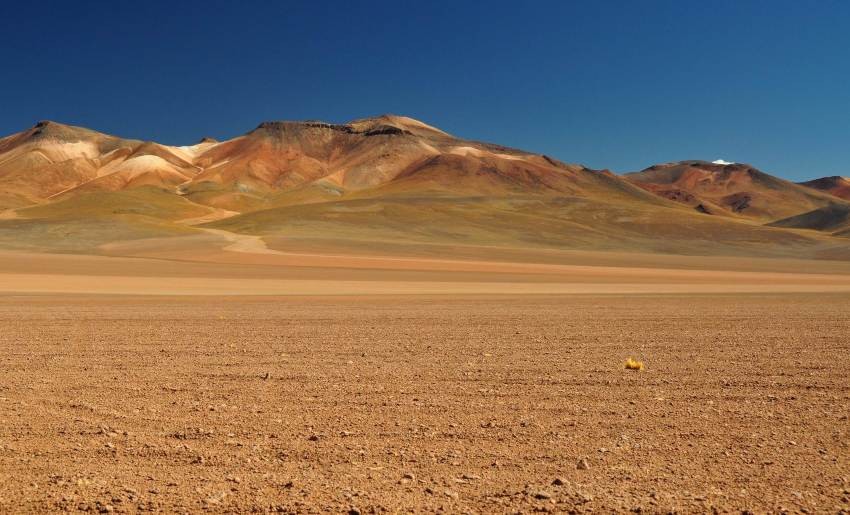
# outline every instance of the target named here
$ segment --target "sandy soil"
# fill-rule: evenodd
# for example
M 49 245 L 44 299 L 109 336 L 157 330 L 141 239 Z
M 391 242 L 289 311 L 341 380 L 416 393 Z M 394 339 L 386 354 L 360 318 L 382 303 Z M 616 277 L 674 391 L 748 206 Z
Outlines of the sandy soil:
M 234 262 L 196 262 L 158 258 L 127 258 L 96 256 L 0 252 L 0 293 L 79 293 L 179 295 L 309 295 L 426 294 L 500 294 L 675 293 L 850 292 L 850 274 L 831 271 L 820 274 L 819 262 L 811 262 L 808 273 L 723 270 L 701 270 L 652 267 L 517 263 L 493 261 L 290 253 L 264 249 L 262 240 L 252 235 L 232 239 L 224 250 L 210 250 L 204 257 L 233 256 Z M 200 255 L 197 249 L 190 247 L 183 256 L 188 261 Z
M 405 510 L 491 513 L 546 511 L 779 511 L 837 512 L 850 509 L 850 382 L 850 294 L 791 295 L 766 295 L 414 297 L 286 297 L 0 296 L 0 512 L 73 510 L 194 512 L 198 511 L 379 512 Z M 630 355 L 647 363 L 644 372 L 624 371 L 623 363 Z
M 841 260 L 777 258 L 773 257 L 684 255 L 649 253 L 477 246 L 479 245 L 403 244 L 369 241 L 345 241 L 309 240 L 285 237 L 261 237 L 257 243 L 236 250 L 222 251 L 240 237 L 256 241 L 257 237 L 228 231 L 212 230 L 200 234 L 175 238 L 152 238 L 110 243 L 97 249 L 103 254 L 115 257 L 136 257 L 210 263 L 335 268 L 402 268 L 406 262 L 408 268 L 423 270 L 461 270 L 475 273 L 483 262 L 492 270 L 493 264 L 508 265 L 512 271 L 519 267 L 532 273 L 548 271 L 547 265 L 573 265 L 599 267 L 624 267 L 731 271 L 850 274 L 850 261 Z M 252 252 L 257 247 L 278 252 Z M 509 271 L 502 265 L 500 272 Z
M 296 251 L 267 247 L 265 239 L 212 230 L 198 236 L 119 243 L 103 249 L 114 257 L 0 251 L 0 512 L 91 511 L 361 512 L 431 511 L 483 513 L 549 511 L 850 511 L 850 264 L 841 262 L 568 252 L 560 253 L 469 248 L 448 258 L 411 254 L 349 253 L 305 246 Z M 648 367 L 639 373 L 623 369 L 627 357 L 642 359 Z
M 177 222 L 186 225 L 198 225 L 231 217 L 240 214 L 239 212 L 226 210 L 217 208 L 211 208 L 211 212 L 202 216 L 183 219 Z
M 252 254 L 271 254 L 275 255 L 284 253 L 269 249 L 263 239 L 259 236 L 249 235 L 214 229 L 204 229 L 205 232 L 222 238 L 228 242 L 221 250 L 225 251 Z

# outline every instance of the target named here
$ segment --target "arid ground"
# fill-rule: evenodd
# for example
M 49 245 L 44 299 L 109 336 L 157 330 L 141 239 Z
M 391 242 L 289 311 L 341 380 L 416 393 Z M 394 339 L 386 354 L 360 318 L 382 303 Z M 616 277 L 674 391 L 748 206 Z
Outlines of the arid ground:
M 0 512 L 92 511 L 231 512 L 465 512 L 600 511 L 699 512 L 721 510 L 837 512 L 850 509 L 850 261 L 725 255 L 702 256 L 617 252 L 263 237 L 211 228 L 191 236 L 120 241 L 98 246 L 99 255 L 0 250 Z M 625 370 L 628 357 L 644 361 L 644 371 Z M 61 244 L 70 237 L 53 234 L 45 242 Z
M 513 5 L 447 9 L 356 5 L 352 11 L 291 5 L 270 16 L 257 6 L 155 5 L 20 14 L 21 2 L 3 11 L 6 102 L 0 125 L 0 512 L 321 513 L 561 513 L 850 512 L 850 180 L 837 107 L 848 101 L 838 40 L 807 50 L 799 45 L 850 34 L 805 17 L 843 18 L 816 8 L 791 16 L 788 31 L 751 7 L 733 16 L 679 6 L 572 11 Z M 389 113 L 342 120 L 381 105 L 411 110 L 429 121 Z M 778 41 L 794 42 L 786 51 L 770 51 Z M 545 19 L 566 20 L 547 32 Z
M 0 267 L 0 512 L 90 511 L 210 511 L 359 512 L 435 511 L 484 513 L 550 511 L 780 511 L 839 512 L 850 508 L 850 279 L 840 262 L 822 262 L 807 267 L 795 262 L 659 257 L 653 266 L 632 255 L 626 268 L 616 258 L 575 254 L 571 265 L 532 266 L 472 263 L 473 272 L 452 261 L 347 261 L 347 268 L 312 256 L 297 269 L 267 264 L 184 263 L 179 260 L 2 253 Z M 623 369 L 629 356 L 645 362 L 642 372 Z M 344 295 L 330 296 L 337 281 Z M 269 296 L 244 295 L 253 288 Z M 428 295 L 437 287 L 451 294 Z M 271 254 L 263 259 L 296 259 Z

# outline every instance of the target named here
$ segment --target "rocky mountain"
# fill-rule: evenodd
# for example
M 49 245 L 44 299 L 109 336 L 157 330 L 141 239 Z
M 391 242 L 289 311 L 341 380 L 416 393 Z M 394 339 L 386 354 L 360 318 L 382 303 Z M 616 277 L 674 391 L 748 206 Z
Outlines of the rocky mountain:
M 799 183 L 800 185 L 821 191 L 845 200 L 850 200 L 850 178 L 841 176 L 830 176 Z
M 206 138 L 193 146 L 171 146 L 114 137 L 86 129 L 45 121 L 26 131 L 0 140 L 0 187 L 6 207 L 18 207 L 92 191 L 120 191 L 146 185 L 171 190 L 201 204 L 239 210 L 252 210 L 282 203 L 317 201 L 336 198 L 345 193 L 388 195 L 411 191 L 458 195 L 526 194 L 559 195 L 612 194 L 643 197 L 643 192 L 611 174 L 504 147 L 458 139 L 414 119 L 388 115 L 341 124 L 318 122 L 265 122 L 243 136 L 221 142 Z
M 698 211 L 714 215 L 745 218 L 761 222 L 771 222 L 830 205 L 838 200 L 831 195 L 796 184 L 765 173 L 748 164 L 730 163 L 715 163 L 703 161 L 682 161 L 655 165 L 639 172 L 626 174 L 625 178 L 634 184 L 657 195 L 691 207 Z
M 841 217 L 846 201 L 816 187 L 793 184 L 743 164 L 690 161 L 663 164 L 623 176 L 508 147 L 463 139 L 411 118 L 386 115 L 338 124 L 317 121 L 265 122 L 246 134 L 221 142 L 208 137 L 191 146 L 174 146 L 123 138 L 52 122 L 41 122 L 25 131 L 0 139 L 0 247 L 95 252 L 117 241 L 235 232 L 257 235 L 271 242 L 325 242 L 321 245 L 436 245 L 459 245 L 686 253 L 796 256 L 850 259 L 850 244 L 843 232 Z

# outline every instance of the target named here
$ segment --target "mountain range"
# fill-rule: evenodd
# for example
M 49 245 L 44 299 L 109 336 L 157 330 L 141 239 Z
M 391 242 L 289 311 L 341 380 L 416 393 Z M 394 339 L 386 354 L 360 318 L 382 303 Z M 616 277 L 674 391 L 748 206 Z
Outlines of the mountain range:
M 263 123 L 242 136 L 221 142 L 207 137 L 190 146 L 174 146 L 117 137 L 87 129 L 46 121 L 0 140 L 0 248 L 97 253 L 118 242 L 153 242 L 182 237 L 187 241 L 225 232 L 258 236 L 272 248 L 311 245 L 340 248 L 354 246 L 386 252 L 403 248 L 456 248 L 460 246 L 624 251 L 709 255 L 739 255 L 850 259 L 850 179 L 834 176 L 797 184 L 768 174 L 746 164 L 694 160 L 659 164 L 638 172 L 620 175 L 512 148 L 458 138 L 422 122 L 402 116 L 386 115 L 339 124 L 316 121 Z

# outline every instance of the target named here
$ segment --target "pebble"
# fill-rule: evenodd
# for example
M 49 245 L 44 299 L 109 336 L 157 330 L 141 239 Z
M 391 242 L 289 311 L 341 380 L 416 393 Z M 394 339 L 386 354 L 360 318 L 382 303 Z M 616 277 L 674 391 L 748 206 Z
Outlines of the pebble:
M 590 468 L 588 463 L 586 459 L 582 458 L 583 459 L 578 460 L 576 467 L 579 470 L 587 470 Z
M 217 505 L 221 503 L 227 495 L 227 492 L 220 492 L 219 494 L 211 496 L 205 499 L 204 498 L 204 503 L 211 505 Z

